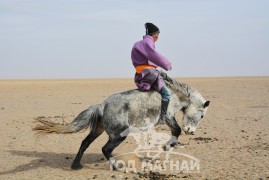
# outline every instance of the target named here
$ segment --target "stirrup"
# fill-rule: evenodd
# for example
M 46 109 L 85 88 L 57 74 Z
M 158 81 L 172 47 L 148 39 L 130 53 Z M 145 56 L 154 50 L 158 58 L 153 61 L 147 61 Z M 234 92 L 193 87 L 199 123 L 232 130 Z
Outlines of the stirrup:
M 161 116 L 158 121 L 156 125 L 161 125 L 165 124 L 165 118 L 167 118 L 166 115 L 161 115 Z

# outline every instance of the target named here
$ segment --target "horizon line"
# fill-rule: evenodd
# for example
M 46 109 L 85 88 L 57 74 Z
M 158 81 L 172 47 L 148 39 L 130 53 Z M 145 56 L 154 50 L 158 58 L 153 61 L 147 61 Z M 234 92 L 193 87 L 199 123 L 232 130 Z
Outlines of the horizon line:
M 88 77 L 86 78 L 0 78 L 0 81 L 17 81 L 22 80 L 20 81 L 27 80 L 81 80 L 94 79 L 98 80 L 107 79 L 134 79 L 131 77 Z M 192 78 L 196 79 L 203 78 L 269 78 L 269 75 L 259 75 L 249 76 L 242 75 L 238 76 L 185 76 L 177 77 L 169 76 L 176 79 L 185 78 L 187 79 Z

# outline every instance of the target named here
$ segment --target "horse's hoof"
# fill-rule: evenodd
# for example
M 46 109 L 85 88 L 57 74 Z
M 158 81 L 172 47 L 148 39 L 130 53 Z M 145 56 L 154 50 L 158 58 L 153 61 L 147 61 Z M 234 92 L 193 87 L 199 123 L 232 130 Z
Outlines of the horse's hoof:
M 172 147 L 173 147 L 177 145 L 177 142 L 175 142 L 169 145 Z
M 80 164 L 72 164 L 71 169 L 76 170 L 82 169 L 84 167 Z

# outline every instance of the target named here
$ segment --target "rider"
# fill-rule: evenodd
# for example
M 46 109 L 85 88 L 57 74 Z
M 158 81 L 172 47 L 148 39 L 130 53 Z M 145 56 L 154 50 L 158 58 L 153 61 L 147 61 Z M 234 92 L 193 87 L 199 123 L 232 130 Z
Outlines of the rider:
M 162 76 L 162 72 L 161 72 L 155 68 L 160 67 L 168 71 L 172 69 L 171 62 L 165 57 L 155 50 L 155 43 L 158 39 L 159 34 L 160 32 L 158 27 L 153 24 L 148 22 L 149 23 L 145 23 L 146 33 L 145 37 L 144 35 L 142 40 L 136 42 L 133 47 L 131 53 L 131 58 L 134 66 L 136 70 L 136 74 L 135 75 L 134 80 L 138 88 L 142 91 L 147 91 L 151 89 L 151 87 L 156 90 L 162 95 L 161 110 L 161 115 L 158 124 L 163 124 L 165 120 L 170 99 L 170 91 L 166 86 Z

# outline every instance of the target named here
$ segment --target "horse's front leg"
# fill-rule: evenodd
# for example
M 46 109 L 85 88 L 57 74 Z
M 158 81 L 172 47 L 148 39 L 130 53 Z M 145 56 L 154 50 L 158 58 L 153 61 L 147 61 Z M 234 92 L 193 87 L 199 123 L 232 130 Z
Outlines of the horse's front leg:
M 172 133 L 172 137 L 171 138 L 166 144 L 164 147 L 164 150 L 168 150 L 172 147 L 174 147 L 177 143 L 178 138 L 181 133 L 181 129 L 177 122 L 176 121 L 175 117 L 174 116 L 170 118 L 166 118 L 166 123 L 170 128 Z

